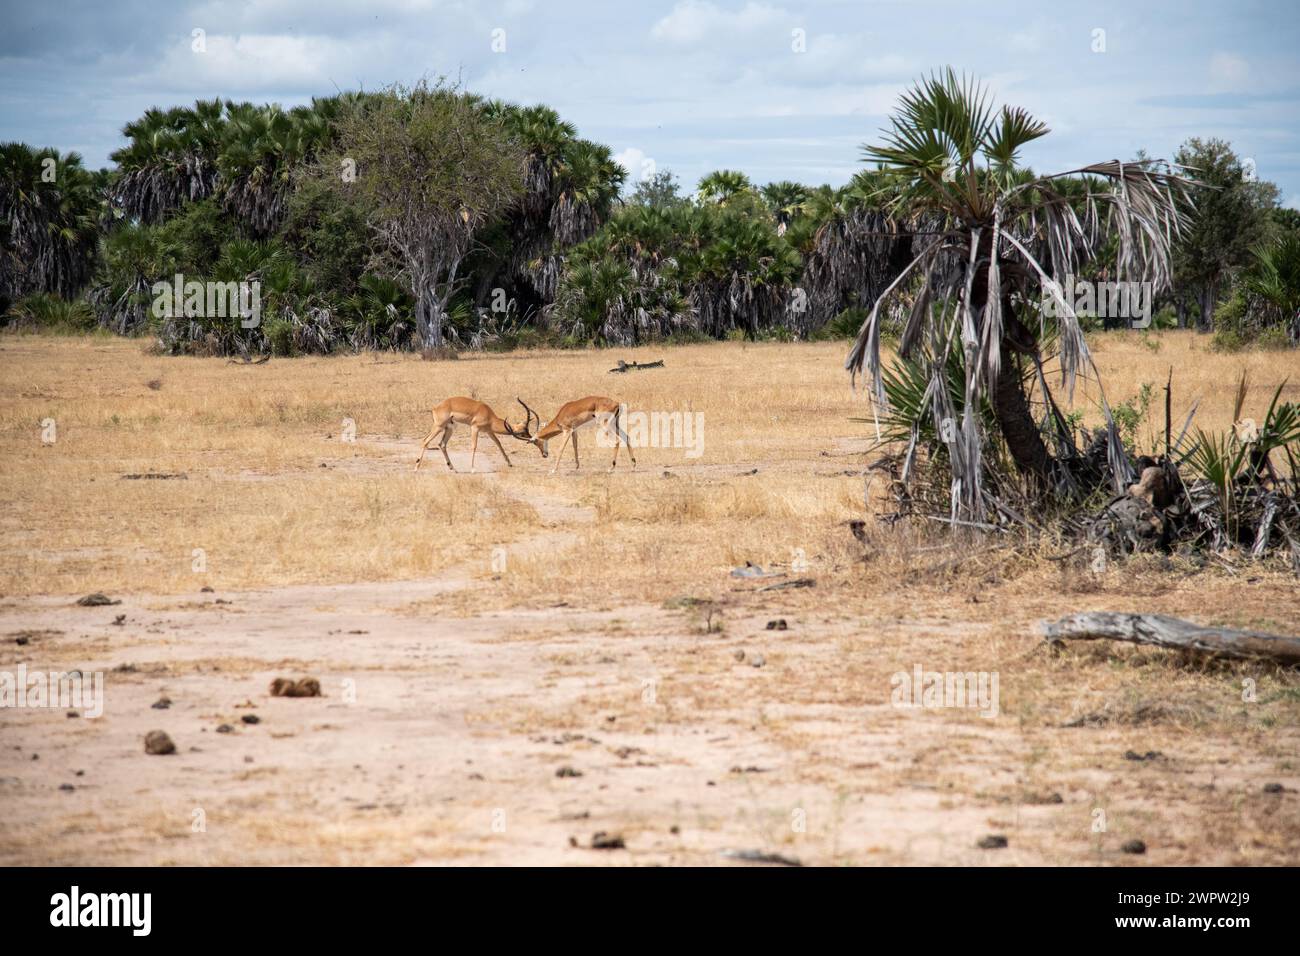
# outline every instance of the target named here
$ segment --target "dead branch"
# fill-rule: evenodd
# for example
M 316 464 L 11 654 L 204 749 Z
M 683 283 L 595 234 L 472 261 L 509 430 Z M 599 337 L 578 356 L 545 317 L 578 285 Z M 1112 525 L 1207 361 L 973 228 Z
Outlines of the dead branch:
M 610 373 L 624 373 L 631 370 L 638 370 L 664 367 L 664 360 L 659 360 L 654 362 L 644 363 L 640 363 L 636 362 L 628 363 L 620 359 L 617 367 L 609 370 Z
M 1289 665 L 1300 665 L 1300 638 L 1276 635 L 1262 632 L 1203 626 L 1168 616 L 1104 612 L 1086 612 L 1039 623 L 1039 629 L 1048 643 L 1058 645 L 1067 640 L 1091 640 L 1104 639 L 1164 647 L 1237 659 L 1267 659 Z

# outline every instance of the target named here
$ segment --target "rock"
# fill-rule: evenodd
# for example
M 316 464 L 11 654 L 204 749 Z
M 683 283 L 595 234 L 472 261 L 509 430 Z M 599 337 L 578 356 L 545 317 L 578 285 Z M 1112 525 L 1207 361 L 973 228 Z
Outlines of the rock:
M 210 586 L 205 586 L 200 589 L 200 593 L 213 593 L 215 589 Z
M 593 835 L 591 842 L 591 848 L 604 850 L 625 849 L 625 841 L 621 834 L 611 834 L 604 831 L 599 831 Z
M 1123 844 L 1120 849 L 1122 853 L 1140 855 L 1145 853 L 1147 848 L 1144 842 L 1138 839 L 1134 839 Z
M 253 725 L 260 723 L 260 717 L 255 714 L 246 714 L 241 716 L 241 720 L 244 724 Z
M 986 836 L 979 840 L 976 846 L 981 849 L 999 849 L 1008 847 L 1008 840 L 1006 836 L 998 834 L 994 834 Z
M 167 696 L 161 696 L 159 700 L 152 704 L 150 708 L 154 709 L 164 710 L 170 708 L 172 701 Z
M 115 626 L 124 626 L 126 618 L 126 614 L 117 614 L 112 624 Z
M 749 659 L 748 663 L 754 667 L 763 667 L 765 664 L 765 657 L 761 654 L 755 654 Z
M 1161 752 L 1155 751 L 1148 751 L 1144 754 L 1140 754 L 1132 750 L 1128 750 L 1124 755 L 1124 759 L 1131 761 L 1148 761 L 1157 759 L 1163 756 Z
M 746 654 L 743 648 L 741 649 L 737 649 L 734 654 L 735 660 L 742 662 L 744 661 Z
M 152 755 L 170 755 L 176 752 L 175 744 L 165 731 L 155 730 L 148 733 L 145 738 L 145 753 Z
M 795 867 L 803 867 L 802 862 L 796 858 L 786 856 L 776 853 L 759 850 L 747 849 L 745 850 L 725 850 L 720 852 L 723 857 L 749 863 L 771 864 Z
M 579 777 L 583 776 L 582 772 L 568 765 L 558 768 L 555 775 L 561 778 L 566 778 Z
M 280 677 L 273 680 L 270 686 L 270 696 L 285 697 L 321 697 L 321 688 L 318 680 L 311 677 L 305 677 L 295 680 Z
M 216 729 L 216 733 L 229 734 L 234 732 L 234 728 L 228 724 L 221 724 Z
M 104 593 L 96 592 L 87 595 L 79 599 L 75 604 L 88 607 L 99 606 L 115 605 L 121 603 L 121 601 L 108 598 Z
M 788 629 L 788 625 L 785 619 L 775 619 L 767 622 L 766 629 L 769 630 L 781 630 L 783 631 Z
M 69 718 L 79 718 L 80 716 L 79 712 L 74 710 L 69 710 L 66 715 Z
M 70 792 L 75 790 L 75 786 L 71 784 L 65 783 L 60 785 L 59 789 L 62 791 Z
M 29 638 L 26 636 L 20 636 L 16 638 L 16 644 L 19 646 L 26 646 L 29 642 Z
M 1263 792 L 1268 793 L 1281 793 L 1285 791 L 1285 787 L 1281 783 L 1273 782 L 1264 785 Z

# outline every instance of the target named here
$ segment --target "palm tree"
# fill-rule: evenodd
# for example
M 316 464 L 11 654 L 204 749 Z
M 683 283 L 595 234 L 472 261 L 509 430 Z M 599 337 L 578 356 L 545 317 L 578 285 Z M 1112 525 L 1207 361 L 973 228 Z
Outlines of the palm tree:
M 718 170 L 705 175 L 697 184 L 697 197 L 700 203 L 722 205 L 742 194 L 753 190 L 752 185 L 748 177 L 742 172 L 731 170 Z
M 1048 133 L 1048 128 L 1019 107 L 995 110 L 977 83 L 948 71 L 924 80 L 904 95 L 881 144 L 864 148 L 866 159 L 881 164 L 879 195 L 891 223 L 916 234 L 913 259 L 874 303 L 845 363 L 853 375 L 868 373 L 876 401 L 886 403 L 881 374 L 880 332 L 883 307 L 915 280 L 918 286 L 899 344 L 903 359 L 923 357 L 931 382 L 928 399 L 935 421 L 952 421 L 956 427 L 943 429 L 953 472 L 953 515 L 977 521 L 985 514 L 985 440 L 977 409 L 987 396 L 1002 440 L 1018 470 L 1037 491 L 1070 485 L 1071 477 L 1049 451 L 1031 409 L 1022 362 L 1035 363 L 1045 406 L 1055 408 L 1041 370 L 1040 336 L 1047 331 L 1058 336 L 1062 381 L 1071 391 L 1077 374 L 1093 365 L 1078 318 L 1056 285 L 1088 263 L 1108 235 L 1117 238 L 1113 280 L 1151 281 L 1156 293 L 1170 284 L 1170 243 L 1184 225 L 1175 195 L 1191 184 L 1158 162 L 1103 162 L 1054 176 L 1034 177 L 1017 165 L 1021 148 Z M 942 383 L 948 355 L 959 349 L 964 368 L 963 407 L 952 408 Z M 1107 182 L 1105 191 L 1088 191 L 1079 217 L 1061 181 L 1091 175 Z M 1108 433 L 1112 478 L 1118 486 L 1132 478 L 1130 467 L 1112 420 Z M 1055 305 L 1035 323 L 1029 313 L 1037 311 L 1046 294 Z
M 1244 290 L 1263 304 L 1267 320 L 1283 323 L 1293 341 L 1300 341 L 1300 233 L 1288 229 L 1270 243 L 1255 250 L 1255 261 L 1243 275 Z
M 225 124 L 225 109 L 230 105 L 218 100 L 199 101 L 193 109 L 177 108 L 166 110 L 150 109 L 139 119 L 127 124 L 123 131 L 131 142 L 109 156 L 118 166 L 118 177 L 111 196 L 113 203 L 129 217 L 147 224 L 158 223 L 183 203 L 200 200 L 214 193 L 218 179 L 217 159 Z
M 60 154 L 52 149 L 34 149 L 20 143 L 0 143 L 0 315 L 9 303 L 31 293 L 54 293 L 68 300 L 78 294 L 92 275 L 98 243 L 98 229 L 103 206 L 102 176 L 85 169 L 77 153 Z
M 802 213 L 809 196 L 808 188 L 800 184 L 789 180 L 769 183 L 760 190 L 762 196 L 778 223 L 778 234 L 783 235 L 793 219 Z

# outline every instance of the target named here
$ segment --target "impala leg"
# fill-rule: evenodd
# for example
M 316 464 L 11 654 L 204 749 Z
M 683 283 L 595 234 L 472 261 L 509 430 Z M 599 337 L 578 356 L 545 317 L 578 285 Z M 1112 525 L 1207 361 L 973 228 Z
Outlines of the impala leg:
M 616 469 L 619 447 L 620 430 L 618 420 L 620 412 L 616 409 L 613 414 L 612 421 L 613 432 L 615 437 L 613 457 L 611 467 L 611 471 Z
M 617 462 L 618 446 L 618 440 L 621 438 L 627 447 L 628 453 L 631 458 L 633 468 L 636 468 L 636 459 L 631 445 L 629 436 L 619 423 L 619 412 L 615 411 L 614 425 L 616 434 L 614 464 L 610 467 L 613 469 Z
M 415 464 L 415 470 L 418 471 L 422 460 L 436 435 L 443 430 L 443 426 L 437 425 L 431 432 L 422 443 L 421 452 Z
M 447 447 L 453 432 L 452 428 L 449 424 L 443 426 L 443 436 L 440 443 L 440 449 L 444 455 L 447 465 L 450 470 L 455 471 L 447 451 Z
M 568 444 L 572 435 L 572 430 L 565 430 L 565 438 L 559 451 L 556 456 L 556 460 L 551 472 L 552 475 L 557 474 L 559 463 Z
M 475 463 L 479 431 L 478 427 L 472 427 L 471 430 L 471 463 L 470 474 L 475 473 Z
M 508 467 L 513 467 L 511 462 L 498 437 L 493 431 L 488 431 L 489 436 L 501 452 L 506 462 Z
M 572 434 L 572 440 L 575 462 L 575 470 L 580 470 L 578 447 L 578 435 L 576 429 Z

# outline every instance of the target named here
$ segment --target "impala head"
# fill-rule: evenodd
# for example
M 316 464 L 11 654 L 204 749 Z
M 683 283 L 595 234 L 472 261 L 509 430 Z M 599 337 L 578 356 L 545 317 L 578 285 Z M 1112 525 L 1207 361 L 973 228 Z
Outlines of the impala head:
M 533 421 L 540 428 L 540 417 L 517 396 L 517 402 L 525 409 L 525 420 L 521 428 L 514 428 L 507 420 L 506 425 L 511 436 L 521 441 L 536 445 L 544 458 L 549 457 L 545 442 L 535 437 L 536 431 L 533 426 Z

